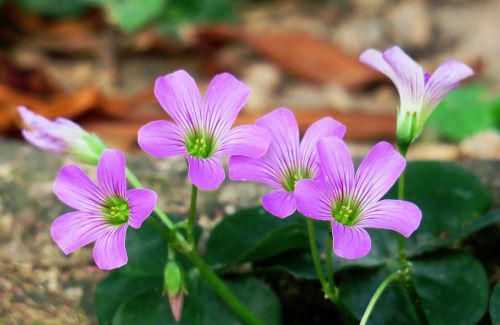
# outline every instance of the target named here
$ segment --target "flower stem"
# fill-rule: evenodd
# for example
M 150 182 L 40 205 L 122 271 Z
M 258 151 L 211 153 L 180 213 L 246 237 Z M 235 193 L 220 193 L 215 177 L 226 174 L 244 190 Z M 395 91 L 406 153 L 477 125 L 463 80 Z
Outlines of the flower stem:
M 163 223 L 170 229 L 174 228 L 174 223 L 173 223 L 165 212 L 157 205 L 154 210 L 154 211 L 158 216 Z M 142 184 L 133 173 L 130 169 L 126 168 L 126 175 L 127 179 L 132 186 L 136 188 L 145 188 Z
M 428 324 L 427 316 L 426 316 L 421 300 L 411 279 L 411 265 L 406 256 L 405 251 L 405 238 L 401 235 L 399 235 L 398 240 L 398 249 L 399 259 L 402 270 L 402 275 L 400 278 L 413 304 L 414 309 L 418 319 L 421 324 Z M 403 172 L 398 180 L 397 186 L 398 190 L 398 199 L 403 200 L 405 196 L 405 172 Z M 399 150 L 402 156 L 406 158 L 406 155 L 409 145 L 403 145 L 399 144 Z
M 316 242 L 315 236 L 314 221 L 308 218 L 306 218 L 308 227 L 309 241 L 311 252 L 311 254 L 317 275 L 320 282 L 323 288 L 324 291 L 326 287 L 325 284 L 327 283 L 320 263 L 320 259 Z
M 335 286 L 334 277 L 333 279 L 332 254 L 333 240 L 330 236 L 330 241 L 326 250 L 326 272 L 329 280 L 326 279 L 321 266 L 320 259 L 316 242 L 314 225 L 314 221 L 310 218 L 306 218 L 308 226 L 309 236 L 309 242 L 314 265 L 319 280 L 326 298 L 328 298 L 339 310 L 345 317 L 346 322 L 349 324 L 354 324 L 356 319 L 344 303 L 339 299 L 339 289 Z
M 395 272 L 386 277 L 376 290 L 369 302 L 369 303 L 363 315 L 361 320 L 360 325 L 364 325 L 367 323 L 368 319 L 371 314 L 376 303 L 388 285 L 399 277 L 399 273 Z
M 264 325 L 264 323 L 258 318 L 234 295 L 226 285 L 209 266 L 208 266 L 195 249 L 194 249 L 186 255 L 192 263 L 197 267 L 201 274 L 209 283 L 212 288 L 219 296 L 239 317 L 242 320 L 247 324 L 252 325 Z
M 198 188 L 194 185 L 192 185 L 191 198 L 190 208 L 189 213 L 187 227 L 186 232 L 187 230 L 187 235 L 189 243 L 194 244 L 195 240 L 194 235 L 194 229 L 196 221 L 196 212 L 197 198 Z
M 405 239 L 402 235 L 398 235 L 398 250 L 399 258 L 400 262 L 403 267 L 406 267 L 408 264 L 407 258 L 405 252 Z M 403 201 L 404 197 L 405 175 L 405 174 L 404 170 L 403 172 L 399 178 L 397 183 L 398 195 L 398 199 Z
M 326 258 L 326 278 L 328 282 L 330 289 L 333 290 L 332 294 L 334 295 L 336 300 L 338 300 L 338 290 L 335 284 L 332 263 L 332 257 L 333 241 L 333 237 L 329 234 L 328 237 L 329 238 L 328 243 L 326 249 L 325 260 Z M 329 223 L 325 223 L 327 224 L 327 233 L 328 233 L 330 232 L 330 228 Z

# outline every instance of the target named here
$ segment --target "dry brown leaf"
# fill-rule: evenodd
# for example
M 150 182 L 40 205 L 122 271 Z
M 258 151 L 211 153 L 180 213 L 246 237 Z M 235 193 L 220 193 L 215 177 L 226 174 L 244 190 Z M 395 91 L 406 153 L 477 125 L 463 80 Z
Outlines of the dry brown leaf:
M 28 107 L 37 113 L 51 119 L 58 117 L 75 118 L 97 106 L 100 100 L 100 92 L 96 87 L 92 86 L 85 87 L 71 93 L 54 96 L 46 100 L 41 100 L 38 96 L 22 93 L 11 89 L 5 86 L 0 85 L 0 131 L 4 131 L 10 128 L 17 120 L 18 126 L 20 122 L 17 118 L 16 110 L 18 106 L 23 105 Z
M 380 79 L 381 75 L 358 61 L 358 59 L 346 53 L 336 46 L 328 42 L 314 38 L 306 34 L 294 32 L 272 33 L 267 34 L 261 33 L 243 32 L 242 37 L 244 42 L 265 56 L 290 73 L 304 79 L 322 83 L 335 82 L 350 88 L 355 88 L 372 82 Z

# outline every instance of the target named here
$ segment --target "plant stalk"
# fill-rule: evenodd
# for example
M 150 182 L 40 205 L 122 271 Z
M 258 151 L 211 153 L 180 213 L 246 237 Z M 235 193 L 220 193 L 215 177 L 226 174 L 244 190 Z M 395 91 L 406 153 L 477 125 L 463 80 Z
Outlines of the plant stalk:
M 198 188 L 194 185 L 192 185 L 191 197 L 189 214 L 188 218 L 187 229 L 186 229 L 188 241 L 190 244 L 194 245 L 195 242 L 194 229 L 196 222 L 196 214 L 197 198 Z
M 372 297 L 371 298 L 367 307 L 363 315 L 361 320 L 360 325 L 364 325 L 367 323 L 368 319 L 371 314 L 376 303 L 388 285 L 399 277 L 399 273 L 395 272 L 386 277 L 376 290 Z
M 154 209 L 154 211 L 163 223 L 170 229 L 174 228 L 174 223 L 173 223 L 165 212 L 157 205 L 156 205 Z M 142 184 L 133 173 L 130 169 L 126 168 L 126 175 L 127 179 L 132 186 L 136 188 L 145 188 Z
M 234 295 L 226 285 L 210 267 L 205 262 L 197 252 L 194 249 L 186 255 L 189 259 L 197 268 L 201 274 L 208 282 L 212 288 L 219 296 L 239 317 L 244 322 L 249 325 L 264 325 L 265 323 L 258 318 Z
M 429 324 L 420 298 L 413 283 L 411 279 L 411 266 L 407 258 L 405 251 L 405 238 L 401 235 L 399 235 L 398 240 L 398 251 L 400 264 L 402 269 L 402 273 L 400 278 L 412 302 L 415 312 L 420 323 L 425 325 Z M 403 200 L 405 196 L 405 170 L 403 172 L 398 180 L 397 186 L 398 190 L 398 199 Z M 405 159 L 409 145 L 403 145 L 399 144 L 398 149 L 401 154 Z

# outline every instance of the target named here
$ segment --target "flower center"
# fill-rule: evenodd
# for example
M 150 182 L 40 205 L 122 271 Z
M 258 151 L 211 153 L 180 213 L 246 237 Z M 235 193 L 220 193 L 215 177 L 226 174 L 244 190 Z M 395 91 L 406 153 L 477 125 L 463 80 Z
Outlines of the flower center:
M 111 197 L 106 200 L 103 209 L 104 216 L 107 222 L 111 225 L 121 225 L 127 222 L 130 216 L 130 208 L 128 202 L 124 199 L 120 197 Z
M 331 209 L 333 219 L 342 224 L 347 226 L 351 226 L 355 225 L 358 221 L 360 216 L 360 209 L 359 205 L 351 200 L 340 200 L 334 203 Z
M 193 132 L 195 133 L 188 134 L 185 141 L 186 146 L 189 154 L 194 157 L 201 158 L 207 158 L 212 156 L 216 149 L 215 140 L 211 135 L 205 132 Z
M 284 178 L 283 176 L 282 184 L 285 190 L 289 192 L 294 192 L 294 191 L 296 184 L 299 180 L 306 179 L 310 179 L 312 178 L 312 174 L 309 170 L 302 168 L 294 168 L 296 169 L 292 169 L 285 173 Z

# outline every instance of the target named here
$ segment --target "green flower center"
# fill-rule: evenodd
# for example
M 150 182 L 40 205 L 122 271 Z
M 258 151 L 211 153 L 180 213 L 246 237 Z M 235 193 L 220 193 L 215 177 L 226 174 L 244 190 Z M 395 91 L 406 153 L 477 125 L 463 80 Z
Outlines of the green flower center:
M 212 156 L 216 150 L 216 145 L 215 140 L 213 136 L 206 132 L 194 132 L 187 135 L 185 141 L 186 147 L 189 154 L 194 157 L 201 158 L 208 158 Z
M 311 179 L 312 177 L 312 172 L 306 169 L 302 168 L 295 168 L 285 173 L 284 178 L 283 176 L 282 184 L 285 190 L 289 192 L 294 192 L 294 191 L 296 184 L 299 180 L 306 179 Z
M 361 213 L 361 209 L 359 205 L 355 202 L 351 200 L 339 200 L 332 205 L 331 211 L 333 219 L 342 224 L 348 226 L 352 226 L 356 224 L 359 220 Z
M 121 225 L 127 222 L 130 216 L 130 208 L 128 202 L 124 199 L 120 197 L 111 197 L 106 200 L 103 209 L 104 216 L 107 222 L 111 225 Z

